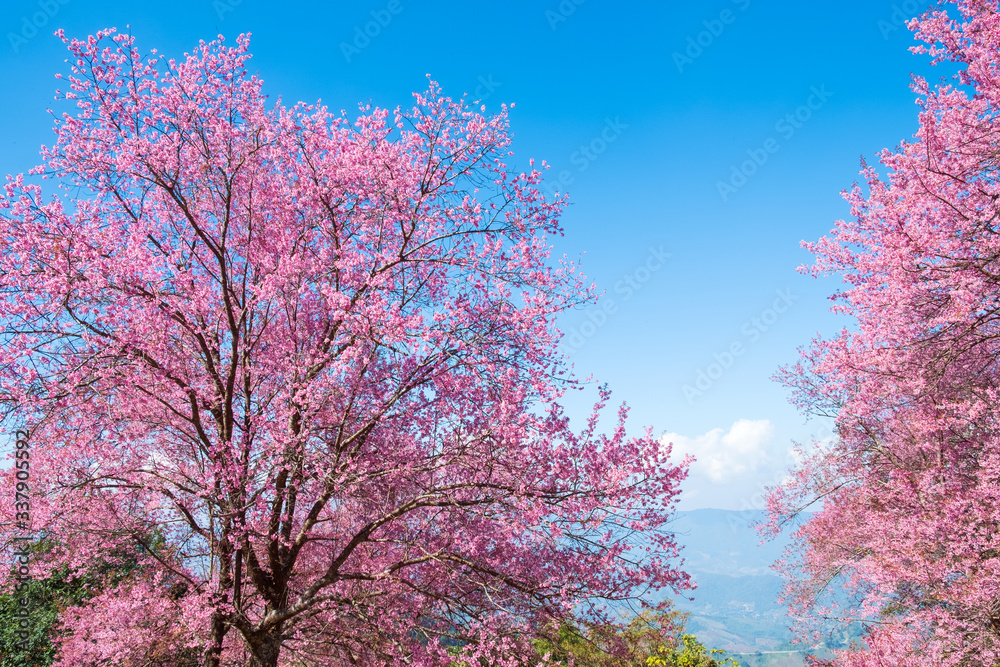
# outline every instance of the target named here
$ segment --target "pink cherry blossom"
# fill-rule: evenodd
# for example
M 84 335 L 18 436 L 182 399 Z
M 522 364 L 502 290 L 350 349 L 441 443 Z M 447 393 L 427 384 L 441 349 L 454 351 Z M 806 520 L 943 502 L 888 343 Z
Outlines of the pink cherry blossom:
M 799 548 L 783 566 L 790 578 L 787 595 L 799 617 L 861 626 L 866 644 L 840 653 L 834 663 L 851 667 L 883 665 L 995 665 L 1000 659 L 1000 327 L 1000 249 L 997 160 L 1000 150 L 1000 8 L 995 0 L 968 0 L 940 6 L 908 24 L 924 45 L 912 49 L 957 75 L 937 87 L 916 76 L 912 87 L 919 96 L 919 130 L 913 140 L 880 155 L 888 177 L 881 179 L 873 167 L 863 166 L 864 183 L 845 193 L 854 219 L 839 222 L 830 235 L 807 247 L 815 254 L 814 275 L 841 275 L 848 287 L 836 296 L 834 309 L 857 322 L 829 340 L 817 340 L 798 364 L 780 374 L 806 412 L 836 417 L 836 443 L 806 452 L 790 483 L 773 491 L 770 500 L 772 530 L 813 502 L 819 511 L 796 532 Z M 824 600 L 822 592 L 832 586 L 846 591 L 838 597 Z
M 59 194 L 45 192 L 31 176 L 10 176 L 0 197 L 0 322 L 0 401 L 6 425 L 31 431 L 32 534 L 52 538 L 57 548 L 33 566 L 35 577 L 69 565 L 82 573 L 113 552 L 136 552 L 143 572 L 62 615 L 61 666 L 172 664 L 169 656 L 194 651 L 205 666 L 240 665 L 452 664 L 447 648 L 461 642 L 470 659 L 501 665 L 523 664 L 533 629 L 573 614 L 599 620 L 650 590 L 689 588 L 668 523 L 688 464 L 674 465 L 651 433 L 629 437 L 624 406 L 608 435 L 596 428 L 610 396 L 605 390 L 582 434 L 572 430 L 557 401 L 575 382 L 558 350 L 557 314 L 594 298 L 574 262 L 549 256 L 565 199 L 549 200 L 540 192 L 541 171 L 512 171 L 507 109 L 490 118 L 442 94 L 435 82 L 406 110 L 363 106 L 354 121 L 319 104 L 269 104 L 248 68 L 248 37 L 227 48 L 221 37 L 177 61 L 141 56 L 131 37 L 110 28 L 84 40 L 63 38 L 71 53 L 67 112 L 56 118 L 57 139 L 31 174 L 54 180 Z M 2 525 L 0 543 L 10 550 L 16 526 Z

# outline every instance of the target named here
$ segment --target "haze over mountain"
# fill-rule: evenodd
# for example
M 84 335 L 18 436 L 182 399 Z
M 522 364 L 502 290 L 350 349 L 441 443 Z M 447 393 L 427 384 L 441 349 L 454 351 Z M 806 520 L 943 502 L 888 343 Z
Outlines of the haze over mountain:
M 697 582 L 697 589 L 691 592 L 692 602 L 679 596 L 675 600 L 676 607 L 692 614 L 689 627 L 704 644 L 727 650 L 745 666 L 793 666 L 805 664 L 800 646 L 790 644 L 792 637 L 785 608 L 776 601 L 782 582 L 771 568 L 790 542 L 787 531 L 774 540 L 763 542 L 753 525 L 764 518 L 764 512 L 756 510 L 738 511 L 711 509 L 679 511 L 673 527 L 681 544 L 685 568 Z

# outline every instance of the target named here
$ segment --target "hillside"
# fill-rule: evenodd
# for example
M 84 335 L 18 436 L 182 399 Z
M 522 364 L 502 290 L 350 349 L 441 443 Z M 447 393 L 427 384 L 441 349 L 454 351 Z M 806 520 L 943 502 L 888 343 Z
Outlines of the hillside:
M 746 666 L 792 667 L 804 664 L 802 654 L 790 642 L 792 638 L 784 607 L 776 602 L 782 581 L 770 568 L 788 544 L 787 537 L 763 543 L 751 524 L 763 518 L 763 512 L 702 509 L 679 513 L 673 526 L 684 549 L 685 569 L 695 578 L 697 589 L 691 592 L 692 602 L 682 598 L 674 599 L 677 607 L 692 614 L 689 626 L 704 644 L 730 651 Z

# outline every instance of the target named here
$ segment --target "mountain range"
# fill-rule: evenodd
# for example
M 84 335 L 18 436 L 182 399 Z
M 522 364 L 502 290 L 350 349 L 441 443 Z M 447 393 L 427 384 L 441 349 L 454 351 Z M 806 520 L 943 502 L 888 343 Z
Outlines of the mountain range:
M 803 646 L 792 643 L 791 622 L 785 607 L 777 602 L 783 582 L 771 568 L 790 543 L 787 531 L 774 540 L 763 541 L 753 525 L 764 518 L 764 511 L 735 511 L 711 509 L 678 512 L 672 527 L 683 550 L 684 570 L 691 574 L 697 586 L 695 590 L 673 597 L 675 607 L 690 614 L 688 628 L 706 646 L 725 650 L 745 667 L 797 667 L 805 664 Z

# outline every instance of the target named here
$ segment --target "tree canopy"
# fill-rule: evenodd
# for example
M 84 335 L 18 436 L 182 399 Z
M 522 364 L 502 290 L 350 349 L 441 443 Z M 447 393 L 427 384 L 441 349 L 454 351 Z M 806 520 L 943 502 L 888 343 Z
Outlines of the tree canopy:
M 848 287 L 837 295 L 834 310 L 850 316 L 857 325 L 804 350 L 802 362 L 781 374 L 805 411 L 836 418 L 837 439 L 832 445 L 805 452 L 791 484 L 776 489 L 771 497 L 772 529 L 816 500 L 818 511 L 797 533 L 800 549 L 788 566 L 788 596 L 799 616 L 863 624 L 866 644 L 840 654 L 835 664 L 853 667 L 895 664 L 995 665 L 1000 658 L 1000 368 L 1000 181 L 997 176 L 1000 93 L 1000 9 L 995 1 L 966 0 L 954 4 L 942 3 L 908 25 L 922 43 L 913 51 L 928 54 L 936 65 L 958 72 L 936 87 L 916 75 L 912 88 L 919 96 L 919 128 L 913 140 L 880 154 L 888 175 L 882 179 L 873 166 L 863 166 L 864 183 L 845 193 L 854 219 L 839 222 L 830 235 L 807 247 L 816 255 L 813 274 L 842 276 Z M 848 594 L 831 608 L 816 602 L 831 584 L 845 587 Z
M 513 170 L 506 107 L 497 116 L 444 96 L 433 81 L 408 110 L 363 106 L 354 121 L 319 104 L 268 104 L 259 78 L 247 72 L 249 40 L 228 47 L 221 38 L 176 61 L 139 53 L 132 38 L 109 29 L 83 40 L 63 38 L 72 55 L 68 89 L 58 95 L 76 108 L 55 117 L 57 137 L 30 174 L 10 176 L 0 197 L 0 405 L 6 426 L 31 428 L 31 532 L 58 545 L 31 565 L 39 579 L 68 567 L 83 574 L 109 552 L 134 552 L 144 575 L 107 588 L 64 615 L 58 665 L 150 664 L 151 652 L 196 652 L 204 665 L 450 664 L 456 644 L 469 659 L 509 665 L 532 654 L 532 630 L 569 616 L 608 619 L 603 603 L 636 600 L 647 589 L 688 587 L 668 524 L 685 470 L 651 434 L 628 436 L 623 405 L 607 434 L 598 429 L 607 391 L 582 431 L 572 431 L 558 401 L 573 381 L 557 348 L 556 314 L 594 297 L 574 262 L 549 258 L 564 200 L 540 193 L 541 170 Z M 15 527 L 4 525 L 0 539 L 9 548 Z M 142 537 L 156 533 L 165 541 L 153 550 Z M 39 176 L 59 185 L 58 195 L 43 189 Z

